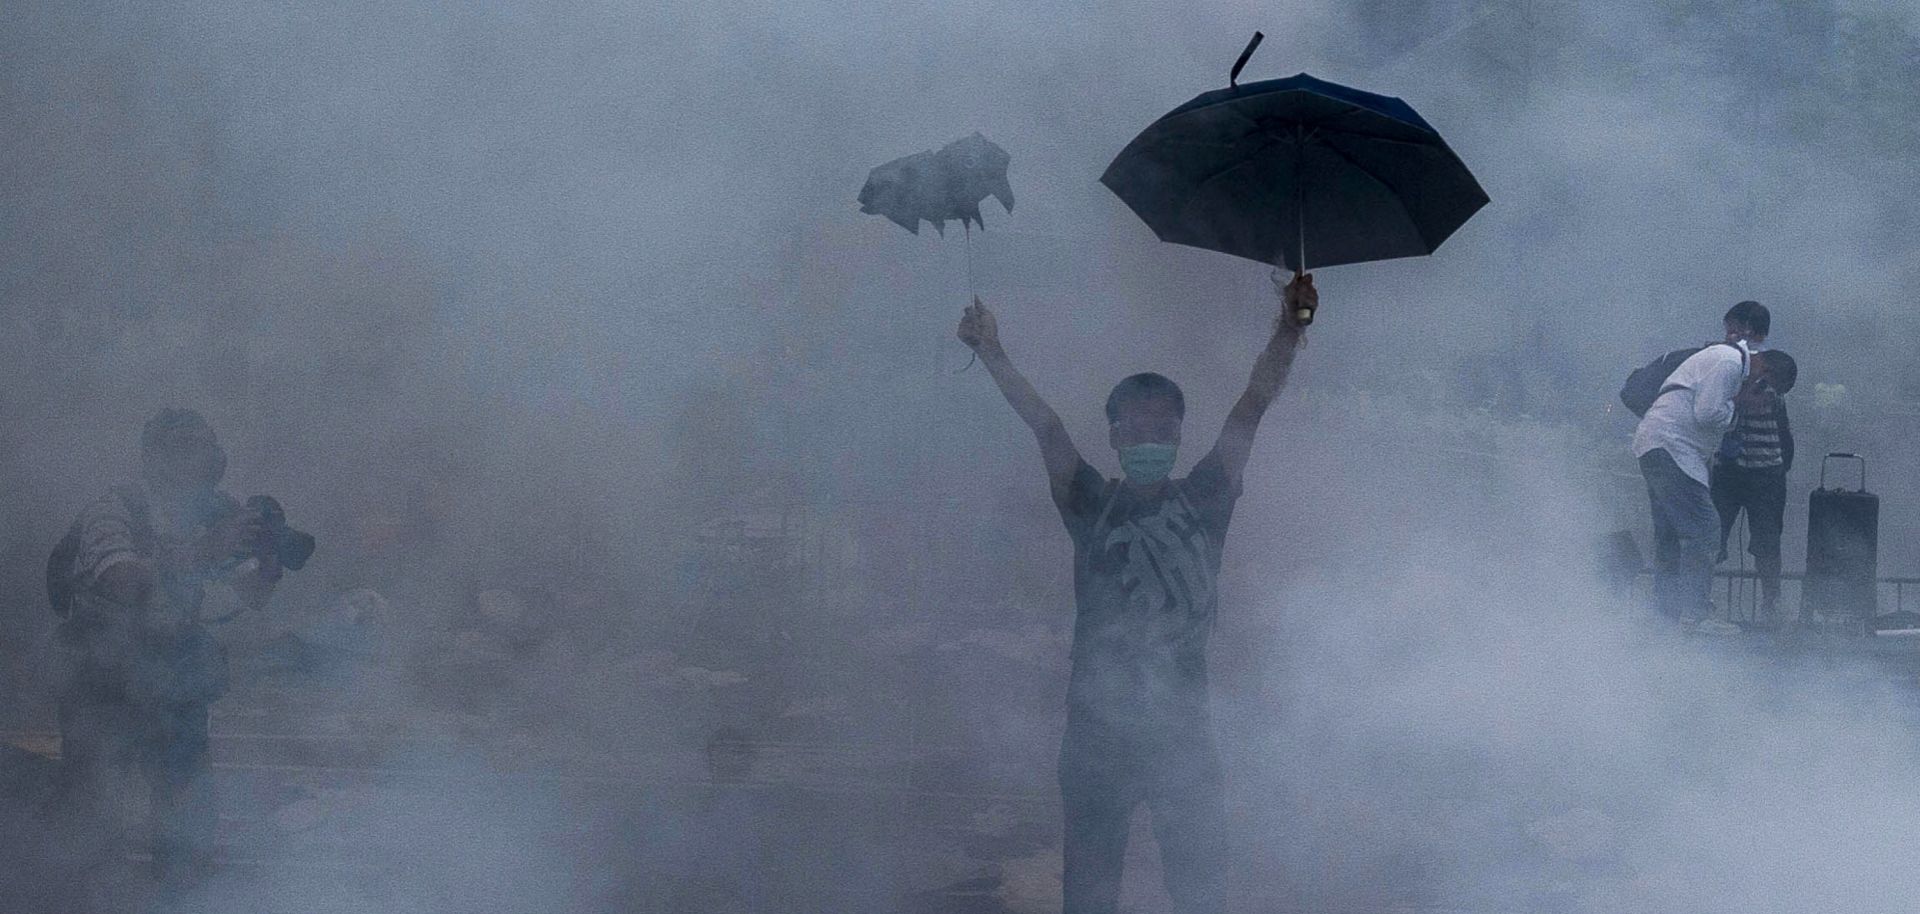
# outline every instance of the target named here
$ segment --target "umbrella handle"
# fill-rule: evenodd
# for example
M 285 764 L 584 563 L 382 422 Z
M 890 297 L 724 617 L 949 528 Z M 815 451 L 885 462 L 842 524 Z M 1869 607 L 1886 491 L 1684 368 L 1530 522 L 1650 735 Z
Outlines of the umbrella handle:
M 1291 307 L 1290 303 L 1286 302 L 1286 291 L 1290 283 L 1283 282 L 1287 268 L 1282 264 L 1276 264 L 1270 273 L 1270 280 L 1277 296 L 1281 298 L 1283 308 Z M 1303 329 L 1313 322 L 1316 309 L 1310 306 L 1304 306 L 1291 308 L 1296 322 Z M 1311 275 L 1294 270 L 1292 277 L 1294 281 L 1304 280 L 1304 284 L 1311 287 L 1313 281 Z
M 1264 37 L 1263 33 L 1257 30 L 1232 67 L 1230 74 L 1230 88 L 1237 87 L 1237 78 Z
M 1316 307 L 1303 305 L 1294 309 L 1295 320 L 1299 327 L 1304 328 L 1312 324 L 1315 317 Z M 1312 287 L 1311 273 L 1296 273 L 1294 279 L 1299 280 L 1304 279 L 1304 285 Z

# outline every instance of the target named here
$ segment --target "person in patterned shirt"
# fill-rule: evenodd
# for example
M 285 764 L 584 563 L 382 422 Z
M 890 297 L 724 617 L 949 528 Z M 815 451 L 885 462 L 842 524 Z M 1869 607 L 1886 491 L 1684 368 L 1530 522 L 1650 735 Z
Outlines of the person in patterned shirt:
M 1747 515 L 1748 547 L 1759 575 L 1762 597 L 1761 619 L 1775 625 L 1781 586 L 1781 539 L 1786 499 L 1786 478 L 1793 464 L 1794 443 L 1784 398 L 1797 380 L 1797 364 L 1785 351 L 1764 350 L 1753 357 L 1764 369 L 1764 380 L 1736 399 L 1737 417 L 1722 446 L 1711 472 L 1711 495 L 1721 523 L 1721 540 L 1718 562 L 1727 561 L 1730 535 L 1742 511 Z
M 210 778 L 208 720 L 210 705 L 226 689 L 226 653 L 200 620 L 202 605 L 212 594 L 250 609 L 263 606 L 282 574 L 273 550 L 259 548 L 271 535 L 260 517 L 217 488 L 227 460 L 210 424 L 193 410 L 167 409 L 145 424 L 141 439 L 141 483 L 117 486 L 82 510 L 69 535 L 75 547 L 65 576 L 71 595 L 56 633 L 60 648 L 58 709 L 65 804 L 84 845 L 76 850 L 82 876 L 73 891 L 84 893 L 126 854 L 117 844 L 118 792 L 126 771 L 137 772 L 150 791 L 151 854 L 164 899 L 183 898 L 211 869 L 215 812 Z

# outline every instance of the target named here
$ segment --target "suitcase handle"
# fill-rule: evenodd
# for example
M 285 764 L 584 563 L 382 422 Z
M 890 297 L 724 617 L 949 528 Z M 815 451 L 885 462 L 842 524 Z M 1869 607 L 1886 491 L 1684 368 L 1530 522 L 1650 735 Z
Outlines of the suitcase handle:
M 1858 461 L 1860 466 L 1860 483 L 1857 491 L 1866 492 L 1866 463 L 1863 457 L 1857 454 L 1849 452 L 1831 452 L 1824 457 L 1821 464 L 1821 481 L 1820 488 L 1824 490 L 1826 486 L 1826 473 L 1828 461 L 1838 458 Z

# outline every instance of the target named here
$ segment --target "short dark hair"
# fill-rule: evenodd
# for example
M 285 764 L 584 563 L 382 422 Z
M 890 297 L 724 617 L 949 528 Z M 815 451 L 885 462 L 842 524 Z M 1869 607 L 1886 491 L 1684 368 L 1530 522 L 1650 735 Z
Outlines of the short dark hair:
M 1790 392 L 1797 380 L 1797 363 L 1790 355 L 1783 351 L 1775 350 L 1764 350 L 1756 355 L 1764 361 L 1769 382 L 1778 393 L 1784 394 Z
M 1762 337 L 1767 336 L 1770 330 L 1770 313 L 1767 308 L 1756 301 L 1748 300 L 1739 302 L 1730 308 L 1722 320 L 1726 323 L 1739 323 L 1745 325 L 1755 334 Z
M 1172 400 L 1177 417 L 1184 418 L 1184 396 L 1178 385 L 1166 377 L 1157 373 L 1146 372 L 1132 375 L 1121 380 L 1111 391 L 1106 401 L 1105 412 L 1110 423 L 1117 422 L 1122 405 L 1158 399 Z

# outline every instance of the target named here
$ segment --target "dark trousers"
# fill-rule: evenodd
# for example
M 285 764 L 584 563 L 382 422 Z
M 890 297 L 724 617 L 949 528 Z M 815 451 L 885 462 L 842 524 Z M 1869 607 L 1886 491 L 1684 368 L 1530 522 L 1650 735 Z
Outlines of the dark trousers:
M 1668 617 L 1681 620 L 1705 619 L 1709 611 L 1717 515 L 1707 486 L 1684 473 L 1665 449 L 1657 448 L 1641 456 L 1639 462 L 1648 489 L 1654 532 L 1654 595 L 1657 608 Z
M 137 772 L 147 787 L 150 799 L 150 844 L 156 876 L 164 893 L 182 893 L 201 880 L 211 864 L 217 815 L 211 781 L 207 703 L 193 703 L 157 706 L 132 702 L 117 691 L 69 682 L 58 704 L 65 806 L 85 838 L 88 870 L 112 865 L 125 851 L 119 846 L 120 796 L 117 787 L 126 772 Z
M 1769 607 L 1777 605 L 1780 592 L 1781 554 L 1781 538 L 1786 497 L 1785 473 L 1782 468 L 1743 468 L 1736 465 L 1714 467 L 1711 479 L 1711 497 L 1719 516 L 1721 532 L 1719 551 L 1722 559 L 1726 556 L 1730 534 L 1741 512 L 1746 512 L 1749 535 L 1748 552 L 1755 560 L 1755 569 L 1759 573 L 1764 603 Z
M 1179 914 L 1216 914 L 1223 913 L 1227 850 L 1221 769 L 1209 725 L 1196 724 L 1147 739 L 1127 736 L 1107 728 L 1070 719 L 1061 754 L 1059 773 L 1064 819 L 1063 872 L 1063 914 L 1113 914 L 1117 909 L 1130 822 L 1135 806 L 1147 805 L 1161 854 L 1166 889 Z

